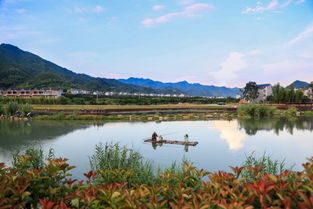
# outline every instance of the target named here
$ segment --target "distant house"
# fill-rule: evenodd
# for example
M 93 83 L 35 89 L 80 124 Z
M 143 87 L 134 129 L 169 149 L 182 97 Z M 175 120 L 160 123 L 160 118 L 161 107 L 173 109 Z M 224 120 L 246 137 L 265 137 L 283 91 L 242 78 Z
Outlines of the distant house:
M 273 94 L 272 85 L 270 84 L 261 84 L 259 85 L 258 86 L 258 97 L 253 101 L 256 102 L 265 102 L 268 96 L 271 96 Z
M 14 97 L 33 98 L 42 98 L 40 97 L 49 98 L 57 98 L 61 96 L 62 94 L 62 90 L 23 90 L 25 89 L 20 90 L 16 90 L 8 89 L 10 90 L 6 90 L 2 91 L 2 94 L 0 94 L 3 97 Z
M 313 87 L 309 87 L 304 90 L 304 95 L 308 97 L 312 102 L 313 100 Z

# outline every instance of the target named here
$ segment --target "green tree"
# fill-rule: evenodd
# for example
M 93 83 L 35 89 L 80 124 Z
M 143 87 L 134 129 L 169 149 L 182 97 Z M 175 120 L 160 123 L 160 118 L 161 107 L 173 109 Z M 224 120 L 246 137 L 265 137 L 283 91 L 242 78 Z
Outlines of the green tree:
M 257 98 L 259 94 L 258 91 L 258 84 L 257 86 L 256 82 L 248 82 L 245 87 L 243 91 L 243 98 L 249 101 L 253 100 Z

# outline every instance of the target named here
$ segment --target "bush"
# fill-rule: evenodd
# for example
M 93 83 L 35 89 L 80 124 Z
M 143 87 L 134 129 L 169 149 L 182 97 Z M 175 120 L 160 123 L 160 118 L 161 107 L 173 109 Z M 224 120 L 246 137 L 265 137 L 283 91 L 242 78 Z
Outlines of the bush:
M 26 104 L 22 106 L 22 110 L 23 116 L 28 116 L 26 115 L 32 111 L 32 106 L 28 104 Z
M 313 158 L 308 159 L 307 163 L 303 164 L 304 169 L 301 173 L 287 170 L 279 174 L 261 173 L 259 167 L 249 167 L 250 171 L 255 173 L 258 178 L 249 182 L 240 176 L 245 167 L 232 167 L 233 173 L 222 171 L 210 173 L 197 169 L 187 162 L 181 172 L 171 171 L 163 173 L 159 178 L 158 183 L 153 185 L 139 184 L 134 184 L 130 187 L 126 183 L 114 182 L 110 184 L 95 184 L 93 180 L 100 174 L 92 170 L 85 174 L 87 181 L 79 181 L 68 179 L 68 173 L 73 167 L 68 165 L 66 159 L 49 159 L 40 169 L 31 169 L 21 172 L 20 168 L 26 167 L 34 158 L 28 155 L 18 156 L 21 167 L 9 168 L 0 163 L 0 208 L 41 208 L 46 209 L 51 208 L 304 208 L 313 208 Z M 116 169 L 116 174 L 108 173 L 110 180 L 114 177 L 126 179 L 135 173 L 127 173 L 123 168 L 120 174 Z M 201 179 L 202 175 L 207 175 L 208 181 Z
M 13 102 L 9 102 L 6 106 L 6 113 L 8 116 L 12 116 L 16 114 L 16 112 L 20 109 L 20 105 L 17 103 Z
M 0 116 L 3 115 L 5 115 L 5 111 L 4 106 L 0 104 Z
M 277 110 L 277 108 L 276 107 L 260 105 L 253 104 L 250 104 L 246 105 L 242 105 L 238 107 L 237 112 L 240 117 L 245 117 L 260 118 L 269 117 L 274 115 Z
M 285 113 L 287 116 L 297 116 L 297 111 L 296 107 L 288 107 L 288 108 Z

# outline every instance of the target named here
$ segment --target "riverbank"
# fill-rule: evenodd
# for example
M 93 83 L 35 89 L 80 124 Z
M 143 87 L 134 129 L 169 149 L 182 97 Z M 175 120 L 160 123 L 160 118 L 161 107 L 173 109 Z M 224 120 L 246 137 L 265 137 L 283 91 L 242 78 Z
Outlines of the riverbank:
M 184 120 L 196 120 L 219 119 L 227 119 L 227 120 L 238 117 L 255 117 L 259 118 L 266 117 L 281 117 L 290 116 L 294 117 L 301 116 L 313 116 L 312 104 L 302 104 L 288 105 L 284 104 L 270 105 L 259 104 L 241 105 L 234 103 L 232 104 L 225 104 L 221 105 L 213 104 L 208 105 L 182 104 L 154 105 L 32 105 L 31 107 L 28 105 L 24 105 L 31 114 L 32 119 L 39 120 L 93 120 L 116 121 L 161 121 Z M 27 113 L 26 109 L 20 112 L 18 107 L 15 107 L 15 109 L 10 111 L 9 116 L 0 115 L 0 119 L 23 120 L 27 120 L 31 117 L 26 117 Z M 14 115 L 15 111 L 24 113 L 19 115 Z M 8 106 L 13 106 L 12 104 Z

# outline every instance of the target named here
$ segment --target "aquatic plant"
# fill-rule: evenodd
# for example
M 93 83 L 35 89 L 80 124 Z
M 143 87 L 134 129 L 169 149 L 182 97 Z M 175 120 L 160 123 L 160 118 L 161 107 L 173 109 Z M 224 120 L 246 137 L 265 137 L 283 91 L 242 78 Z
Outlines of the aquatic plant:
M 97 171 L 101 174 L 98 180 L 103 183 L 112 183 L 117 181 L 120 182 L 125 182 L 126 180 L 130 183 L 139 183 L 152 184 L 155 178 L 153 171 L 152 164 L 150 161 L 144 159 L 140 153 L 132 149 L 130 149 L 125 146 L 121 146 L 117 143 L 108 143 L 96 145 L 94 153 L 90 158 L 90 165 L 92 170 Z M 123 175 L 119 174 L 123 173 Z
M 279 175 L 285 171 L 289 169 L 286 168 L 285 160 L 281 160 L 281 161 L 277 160 L 273 160 L 271 156 L 268 155 L 267 156 L 265 152 L 261 157 L 257 158 L 254 151 L 250 155 L 246 156 L 246 158 L 243 164 L 244 168 L 240 175 L 248 181 L 250 181 L 255 180 L 261 176 L 258 175 L 263 174 L 262 175 L 266 173 L 269 174 L 275 175 Z M 250 172 L 252 171 L 248 168 L 252 168 L 251 167 L 255 168 L 259 168 L 258 174 L 257 176 L 255 172 Z M 293 169 L 291 167 L 289 170 Z

